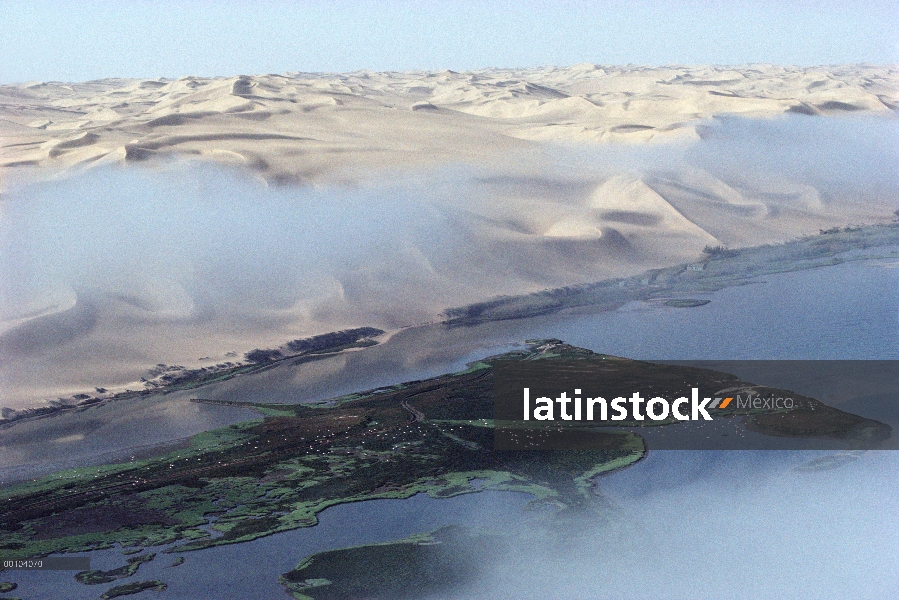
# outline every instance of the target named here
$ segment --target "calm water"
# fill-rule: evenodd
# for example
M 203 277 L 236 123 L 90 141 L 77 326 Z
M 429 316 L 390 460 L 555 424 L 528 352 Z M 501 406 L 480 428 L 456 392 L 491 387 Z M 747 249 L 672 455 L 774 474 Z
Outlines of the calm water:
M 899 270 L 876 260 L 766 277 L 751 284 L 710 294 L 711 304 L 684 310 L 636 303 L 609 313 L 560 315 L 456 329 L 434 327 L 405 330 L 380 347 L 301 366 L 284 365 L 257 377 L 244 378 L 203 389 L 203 396 L 249 401 L 308 401 L 455 370 L 480 356 L 505 351 L 529 337 L 555 337 L 601 352 L 645 359 L 899 359 Z M 745 552 L 779 541 L 778 559 L 792 564 L 769 572 L 770 585 L 795 585 L 788 575 L 802 569 L 831 584 L 818 597 L 853 591 L 855 597 L 886 597 L 899 587 L 894 543 L 899 535 L 899 459 L 894 452 L 869 452 L 854 458 L 852 464 L 830 471 L 802 474 L 793 468 L 821 454 L 800 452 L 708 452 L 653 452 L 637 465 L 598 480 L 596 488 L 638 532 L 653 532 L 635 542 L 637 562 L 622 568 L 639 577 L 647 562 L 657 561 L 657 597 L 679 598 L 712 593 L 708 588 L 669 594 L 685 577 L 674 565 L 686 557 L 703 565 L 730 552 L 743 552 L 747 567 L 756 570 L 769 567 Z M 527 499 L 520 495 L 490 492 L 437 501 L 420 496 L 406 501 L 373 501 L 335 507 L 324 512 L 318 527 L 290 532 L 244 544 L 185 554 L 186 564 L 171 569 L 169 554 L 141 567 L 137 580 L 157 578 L 169 583 L 169 597 L 216 598 L 226 597 L 269 598 L 283 594 L 276 578 L 308 554 L 330 548 L 395 539 L 450 523 L 497 524 L 497 518 L 518 518 Z M 22 597 L 95 598 L 103 589 L 75 584 L 71 573 L 25 574 L 3 575 L 19 583 Z M 674 519 L 696 503 L 712 507 L 706 520 L 685 519 L 665 531 L 654 526 L 659 515 Z M 116 550 L 94 553 L 94 568 L 112 568 L 123 561 Z M 749 582 L 719 574 L 708 578 L 730 590 Z M 628 581 L 607 577 L 607 589 L 627 589 Z M 815 530 L 823 542 L 815 546 L 808 532 Z M 182 402 L 174 395 L 158 402 Z M 814 529 L 811 518 L 828 529 Z
M 711 304 L 685 309 L 634 302 L 616 311 L 574 315 L 558 314 L 529 319 L 491 323 L 462 328 L 426 327 L 405 330 L 380 347 L 298 367 L 287 366 L 267 372 L 259 379 L 237 379 L 201 393 L 208 397 L 260 401 L 300 402 L 316 400 L 406 380 L 420 379 L 464 368 L 466 363 L 486 355 L 505 351 L 532 337 L 553 337 L 599 352 L 639 359 L 706 360 L 789 359 L 899 359 L 899 270 L 882 261 L 869 261 L 770 276 L 708 295 Z
M 15 593 L 25 598 L 65 598 L 71 600 L 94 600 L 107 589 L 134 580 L 162 580 L 169 586 L 163 597 L 218 600 L 233 598 L 248 600 L 286 597 L 277 577 L 294 568 L 304 556 L 330 549 L 398 540 L 416 533 L 432 531 L 446 525 L 462 523 L 501 530 L 522 518 L 522 508 L 532 497 L 519 493 L 486 491 L 439 500 L 420 494 L 406 500 L 375 500 L 338 505 L 320 513 L 318 526 L 273 535 L 243 544 L 222 546 L 194 552 L 162 554 L 158 548 L 155 560 L 141 566 L 136 576 L 108 584 L 87 586 L 74 581 L 74 572 L 3 572 L 0 579 L 20 583 Z M 123 565 L 126 558 L 118 549 L 90 553 L 92 569 L 108 570 Z M 185 557 L 184 565 L 170 567 L 177 556 Z M 157 597 L 155 592 L 144 592 L 134 598 Z
M 554 337 L 594 351 L 640 359 L 694 359 L 717 360 L 774 359 L 899 359 L 899 270 L 892 261 L 867 261 L 763 277 L 747 285 L 729 288 L 707 295 L 710 304 L 686 309 L 634 302 L 615 311 L 583 314 L 560 314 L 456 328 L 432 326 L 403 330 L 381 346 L 297 366 L 288 362 L 256 376 L 238 378 L 196 390 L 115 403 L 47 421 L 25 423 L 3 431 L 0 440 L 0 482 L 8 482 L 68 467 L 105 462 L 111 455 L 128 458 L 131 446 L 150 446 L 178 440 L 197 432 L 252 418 L 250 411 L 186 402 L 191 397 L 258 402 L 307 402 L 463 369 L 468 362 L 520 346 L 525 338 Z M 888 404 L 871 417 L 897 412 L 894 406 Z

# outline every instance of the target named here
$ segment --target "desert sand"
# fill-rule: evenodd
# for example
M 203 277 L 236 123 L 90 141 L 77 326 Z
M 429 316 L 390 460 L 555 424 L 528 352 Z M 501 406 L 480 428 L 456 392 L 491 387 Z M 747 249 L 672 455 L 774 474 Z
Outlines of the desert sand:
M 257 75 L 213 79 L 188 77 L 172 80 L 103 80 L 70 84 L 51 82 L 0 86 L 0 135 L 3 139 L 0 176 L 4 180 L 24 166 L 55 171 L 82 168 L 110 162 L 140 162 L 156 156 L 187 155 L 243 166 L 274 182 L 340 182 L 383 167 L 405 167 L 449 161 L 485 161 L 514 150 L 528 149 L 538 142 L 589 143 L 634 143 L 697 138 L 697 125 L 704 119 L 722 113 L 764 118 L 785 113 L 824 115 L 852 113 L 893 114 L 899 103 L 899 68 L 864 66 L 808 68 L 755 65 L 739 68 L 691 67 L 609 67 L 587 64 L 565 68 L 491 69 L 468 73 L 440 72 Z
M 13 290 L 0 298 L 0 405 L 16 408 L 100 386 L 139 389 L 138 377 L 157 362 L 194 366 L 238 358 L 253 347 L 275 347 L 293 338 L 362 325 L 390 330 L 440 319 L 445 309 L 494 297 L 625 276 L 698 259 L 705 246 L 745 247 L 785 241 L 829 227 L 891 221 L 899 205 L 894 178 L 883 166 L 897 155 L 882 124 L 895 127 L 899 97 L 899 68 L 856 65 L 820 68 L 751 65 L 742 67 L 612 67 L 586 64 L 571 67 L 434 72 L 259 75 L 217 78 L 25 83 L 0 86 L 0 286 Z M 881 135 L 861 153 L 849 144 Z M 199 166 L 199 185 L 187 174 L 185 163 Z M 151 188 L 155 201 L 132 191 Z M 232 211 L 241 201 L 257 208 Z M 160 219 L 170 206 L 174 218 Z

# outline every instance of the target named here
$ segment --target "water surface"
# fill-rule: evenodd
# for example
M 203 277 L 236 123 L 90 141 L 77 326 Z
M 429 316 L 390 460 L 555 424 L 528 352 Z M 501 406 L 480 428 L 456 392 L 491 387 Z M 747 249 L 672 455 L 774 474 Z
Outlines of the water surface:
M 465 369 L 466 363 L 521 346 L 524 339 L 552 337 L 598 352 L 646 360 L 854 359 L 859 360 L 899 360 L 899 269 L 880 259 L 772 275 L 706 295 L 709 305 L 682 309 L 635 301 L 615 311 L 553 314 L 534 318 L 481 324 L 469 327 L 424 326 L 401 331 L 379 346 L 298 365 L 289 360 L 268 371 L 187 391 L 113 403 L 75 415 L 65 414 L 52 419 L 22 423 L 1 432 L 0 481 L 6 482 L 67 466 L 95 464 L 112 451 L 127 453 L 131 447 L 165 443 L 208 429 L 251 418 L 251 411 L 218 406 L 203 406 L 187 402 L 190 397 L 256 402 L 312 402 L 358 391 Z M 893 423 L 899 416 L 895 402 L 878 396 L 839 407 Z M 66 438 L 66 431 L 84 432 L 84 439 Z M 811 385 L 807 395 L 822 394 L 820 386 Z M 773 376 L 770 382 L 758 380 L 771 386 L 783 381 Z M 43 434 L 47 426 L 60 433 Z M 804 393 L 799 384 L 787 388 Z M 48 443 L 48 436 L 66 441 Z M 763 378 L 765 373 L 745 374 Z

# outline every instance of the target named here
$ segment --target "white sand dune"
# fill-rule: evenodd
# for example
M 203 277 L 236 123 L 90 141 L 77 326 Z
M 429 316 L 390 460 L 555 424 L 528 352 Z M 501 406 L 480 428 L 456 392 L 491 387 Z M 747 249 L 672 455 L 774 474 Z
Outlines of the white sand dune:
M 273 347 L 294 338 L 363 324 L 389 329 L 435 320 L 448 308 L 489 298 L 593 281 L 694 260 L 707 245 L 750 246 L 787 240 L 828 227 L 890 221 L 899 205 L 899 183 L 895 170 L 899 69 L 888 67 L 605 67 L 585 64 L 566 68 L 393 73 L 305 74 L 5 85 L 0 91 L 0 405 L 18 407 L 100 386 L 133 387 L 145 368 L 160 361 L 193 366 L 258 347 Z
M 445 161 L 482 162 L 537 141 L 572 142 L 644 142 L 697 137 L 696 124 L 712 115 L 772 116 L 790 112 L 817 115 L 853 113 L 891 114 L 899 104 L 899 69 L 861 66 L 807 68 L 754 65 L 741 68 L 689 67 L 607 67 L 585 64 L 566 68 L 492 69 L 466 73 L 439 72 L 258 75 L 215 79 L 187 77 L 176 80 L 102 80 L 77 84 L 39 83 L 0 86 L 0 135 L 3 139 L 0 182 L 25 165 L 61 170 L 112 162 L 139 161 L 162 155 L 182 154 L 244 165 L 271 181 L 320 182 L 344 180 L 377 168 L 438 164 Z

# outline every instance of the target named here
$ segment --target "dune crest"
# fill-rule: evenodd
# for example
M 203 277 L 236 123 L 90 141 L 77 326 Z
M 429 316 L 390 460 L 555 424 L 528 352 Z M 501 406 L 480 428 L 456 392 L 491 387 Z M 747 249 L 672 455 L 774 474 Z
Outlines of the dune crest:
M 895 141 L 899 132 L 899 70 L 889 67 L 610 67 L 585 64 L 566 68 L 490 69 L 469 73 L 439 72 L 256 75 L 252 76 L 0 85 L 0 406 L 19 407 L 102 388 L 141 389 L 140 374 L 161 361 L 195 368 L 240 359 L 248 349 L 276 347 L 287 340 L 363 325 L 389 330 L 440 320 L 449 308 L 560 287 L 573 286 L 701 260 L 706 246 L 737 248 L 785 241 L 847 224 L 894 222 L 899 210 Z
M 386 167 L 430 166 L 448 162 L 484 162 L 536 142 L 591 143 L 638 143 L 698 138 L 697 122 L 721 114 L 765 117 L 788 113 L 812 115 L 857 114 L 894 114 L 899 103 L 899 70 L 890 67 L 856 66 L 809 68 L 753 65 L 737 68 L 713 67 L 613 67 L 584 64 L 565 68 L 489 69 L 468 73 L 434 72 L 258 75 L 223 78 L 184 77 L 176 80 L 134 80 L 110 79 L 70 84 L 51 82 L 0 86 L 2 153 L 0 160 L 0 184 L 20 167 L 35 167 L 53 172 L 111 162 L 130 162 L 171 155 L 184 155 L 225 162 L 241 156 L 243 165 L 273 182 L 344 182 Z

